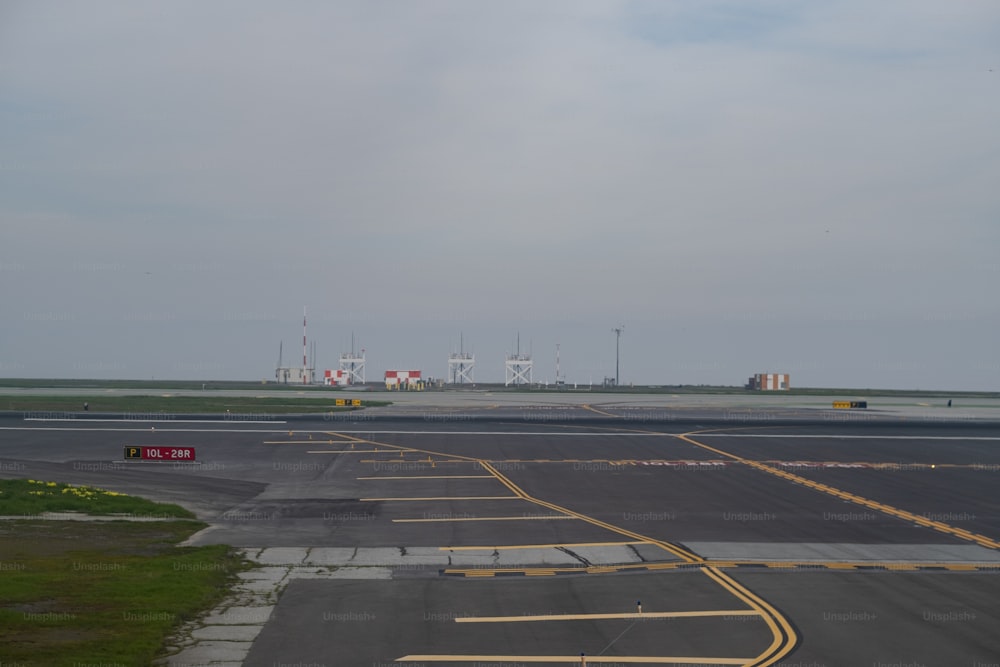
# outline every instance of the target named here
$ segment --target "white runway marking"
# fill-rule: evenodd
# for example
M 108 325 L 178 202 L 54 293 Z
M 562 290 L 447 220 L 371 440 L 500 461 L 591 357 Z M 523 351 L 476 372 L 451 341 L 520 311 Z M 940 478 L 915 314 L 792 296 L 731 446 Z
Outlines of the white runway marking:
M 825 434 L 770 434 L 748 433 L 714 433 L 709 431 L 655 432 L 547 432 L 525 431 L 429 431 L 416 429 L 412 430 L 386 430 L 294 429 L 296 434 L 328 434 L 332 431 L 338 434 L 364 436 L 387 435 L 445 435 L 468 436 L 516 436 L 634 438 L 645 437 L 667 437 L 685 435 L 696 435 L 700 438 L 746 438 L 854 440 L 982 441 L 987 442 L 1000 441 L 1000 436 L 950 436 L 855 434 L 851 435 Z M 149 429 L 121 428 L 37 427 L 0 427 L 0 430 L 31 431 L 127 431 L 148 432 Z M 167 428 L 157 429 L 166 432 L 221 433 L 288 433 L 288 427 L 279 430 L 257 429 L 203 429 Z M 188 422 L 179 420 L 164 420 L 163 424 L 200 423 L 233 423 L 246 424 L 257 423 L 273 425 L 288 423 L 271 421 L 266 422 L 218 421 Z M 99 421 L 129 423 L 124 420 L 101 420 Z M 100 420 L 71 420 L 83 422 L 94 422 Z
M 172 419 L 167 418 L 161 419 L 93 419 L 71 418 L 44 418 L 26 417 L 23 421 L 40 422 L 50 422 L 109 423 L 175 423 L 182 424 L 193 423 L 216 424 L 238 423 L 245 424 L 287 424 L 285 420 L 254 420 L 233 418 L 229 419 L 216 419 L 194 420 Z

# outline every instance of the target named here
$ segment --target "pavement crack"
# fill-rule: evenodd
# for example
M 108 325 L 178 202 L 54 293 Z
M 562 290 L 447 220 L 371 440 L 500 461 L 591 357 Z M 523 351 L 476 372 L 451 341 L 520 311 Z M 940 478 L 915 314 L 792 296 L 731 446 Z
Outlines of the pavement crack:
M 588 567 L 592 566 L 591 562 L 585 558 L 567 548 L 559 546 L 561 547 L 556 547 L 556 549 L 563 552 L 582 563 L 584 565 Z
M 625 546 L 627 546 L 635 555 L 641 562 L 648 562 L 641 554 L 633 544 L 629 544 Z

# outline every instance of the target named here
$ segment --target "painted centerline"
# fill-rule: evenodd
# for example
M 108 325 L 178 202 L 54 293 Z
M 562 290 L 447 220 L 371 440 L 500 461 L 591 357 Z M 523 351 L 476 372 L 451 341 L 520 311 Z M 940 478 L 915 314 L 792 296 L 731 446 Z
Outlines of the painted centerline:
M 695 611 L 609 613 L 542 615 L 532 616 L 528 615 L 516 616 L 488 617 L 455 617 L 455 623 L 496 623 L 595 620 L 633 619 L 637 620 L 709 617 L 724 616 L 760 616 L 760 611 L 742 609 L 740 610 L 717 610 Z
M 561 515 L 554 515 L 550 516 L 522 516 L 500 517 L 473 517 L 451 518 L 393 519 L 392 523 L 422 523 L 445 522 L 465 522 L 488 521 L 517 521 L 534 520 L 538 521 L 547 520 L 576 520 L 576 517 Z
M 441 551 L 478 551 L 526 549 L 563 548 L 592 547 L 623 546 L 646 544 L 651 542 L 631 541 L 625 542 L 604 542 L 570 543 L 536 544 L 522 545 L 494 546 L 461 546 L 439 547 Z
M 495 480 L 494 476 L 488 475 L 414 475 L 410 476 L 379 476 L 357 477 L 356 480 L 396 480 L 445 479 L 484 479 Z
M 524 500 L 516 496 L 489 496 L 467 497 L 449 497 L 395 497 L 373 498 L 364 498 L 358 499 L 362 502 L 374 502 L 397 501 L 415 502 L 424 501 L 460 501 L 483 500 Z
M 581 665 L 581 655 L 565 656 L 550 655 L 546 656 L 514 655 L 431 655 L 408 655 L 397 658 L 395 662 L 464 662 L 506 664 L 529 663 L 567 663 Z M 644 656 L 586 656 L 586 664 L 671 664 L 694 665 L 745 665 L 753 663 L 754 658 L 692 657 L 666 656 L 662 657 Z

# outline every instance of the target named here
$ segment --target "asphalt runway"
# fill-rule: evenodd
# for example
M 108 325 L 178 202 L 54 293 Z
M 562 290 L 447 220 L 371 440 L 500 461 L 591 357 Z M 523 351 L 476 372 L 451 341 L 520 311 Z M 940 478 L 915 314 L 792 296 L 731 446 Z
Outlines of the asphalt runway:
M 264 563 L 290 568 L 311 566 L 345 576 L 339 580 L 292 579 L 248 653 L 243 664 L 408 665 L 582 664 L 637 664 L 848 665 L 861 664 L 980 665 L 1000 663 L 1000 576 L 1000 423 L 841 422 L 784 413 L 789 422 L 738 423 L 718 412 L 683 423 L 605 406 L 601 411 L 559 409 L 549 418 L 517 419 L 517 409 L 490 409 L 456 420 L 451 412 L 409 420 L 403 418 L 269 422 L 0 420 L 0 475 L 84 483 L 185 505 L 210 524 L 192 543 L 242 546 Z M 124 445 L 196 446 L 199 463 L 126 463 L 121 458 Z

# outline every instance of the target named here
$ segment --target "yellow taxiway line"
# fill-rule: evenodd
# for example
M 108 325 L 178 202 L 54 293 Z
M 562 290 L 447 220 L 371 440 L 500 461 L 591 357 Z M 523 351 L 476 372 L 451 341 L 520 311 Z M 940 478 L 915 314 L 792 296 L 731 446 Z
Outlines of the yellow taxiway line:
M 772 634 L 772 643 L 756 656 L 751 658 L 643 657 L 616 656 L 603 658 L 598 656 L 590 659 L 590 663 L 603 662 L 662 664 L 738 664 L 747 667 L 767 667 L 776 663 L 791 652 L 798 642 L 798 636 L 785 617 L 765 600 L 718 569 L 707 567 L 700 570 L 749 607 L 759 612 Z M 510 499 L 521 499 L 556 512 L 568 519 L 578 519 L 626 537 L 655 545 L 691 564 L 705 563 L 705 559 L 694 553 L 665 541 L 659 541 L 555 504 L 530 496 L 486 460 L 468 456 L 456 455 L 415 448 L 410 451 L 426 454 L 439 457 L 438 463 L 445 461 L 456 462 L 460 461 L 476 463 L 516 494 Z M 581 662 L 578 656 L 425 656 L 405 656 L 396 661 L 505 662 Z M 539 519 L 544 517 L 510 517 L 492 519 L 509 520 Z M 379 447 L 383 444 L 368 440 L 368 444 Z M 425 520 L 393 520 L 400 522 L 416 522 Z M 738 458 L 721 451 L 728 458 Z M 441 500 L 455 500 L 455 498 L 445 498 Z M 381 464 L 387 461 L 374 461 Z
M 972 533 L 966 530 L 888 505 L 814 481 L 796 474 L 751 459 L 747 459 L 697 441 L 690 437 L 699 433 L 693 432 L 688 434 L 678 435 L 676 437 L 688 443 L 719 454 L 758 470 L 837 498 L 844 500 L 926 527 L 970 541 L 985 547 L 995 549 L 1000 548 L 1000 543 L 986 536 Z
M 307 454 L 349 454 L 372 453 L 380 452 L 377 450 L 334 450 L 307 450 Z
M 364 498 L 358 499 L 362 502 L 406 501 L 408 502 L 431 501 L 462 501 L 485 500 L 522 500 L 522 498 L 515 496 L 487 496 L 465 497 L 447 497 L 394 497 L 372 498 Z
M 572 614 L 525 616 L 483 617 L 456 617 L 454 622 L 463 623 L 495 623 L 518 622 L 567 621 L 588 620 L 643 619 L 663 619 L 726 616 L 755 616 L 761 614 L 757 610 L 718 610 L 663 612 L 599 613 L 589 614 Z
M 587 404 L 581 405 L 582 409 L 590 411 L 603 416 L 616 417 L 620 417 L 620 415 L 616 415 L 593 407 Z
M 356 480 L 397 480 L 432 479 L 436 480 L 441 479 L 485 479 L 496 480 L 492 475 L 413 475 L 411 476 L 377 476 L 357 477 Z
M 550 516 L 521 516 L 499 517 L 471 517 L 449 518 L 406 519 L 393 519 L 392 522 L 397 523 L 421 523 L 444 522 L 465 522 L 488 521 L 513 521 L 536 520 L 576 520 L 576 517 L 560 515 L 554 515 Z
M 528 663 L 566 663 L 580 665 L 584 663 L 580 655 L 568 656 L 483 655 L 407 655 L 396 659 L 396 662 L 461 662 L 507 664 Z M 753 658 L 695 657 L 665 656 L 661 657 L 649 656 L 585 656 L 585 664 L 671 664 L 694 665 L 744 665 L 753 664 Z
M 460 546 L 440 547 L 439 549 L 443 551 L 462 551 L 495 550 L 535 549 L 548 548 L 566 548 L 589 547 L 623 546 L 645 544 L 650 542 L 630 541 L 628 542 L 601 542 L 579 543 L 560 543 L 498 546 Z

